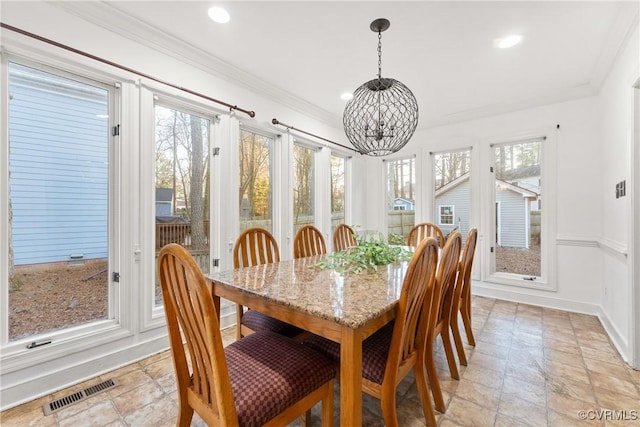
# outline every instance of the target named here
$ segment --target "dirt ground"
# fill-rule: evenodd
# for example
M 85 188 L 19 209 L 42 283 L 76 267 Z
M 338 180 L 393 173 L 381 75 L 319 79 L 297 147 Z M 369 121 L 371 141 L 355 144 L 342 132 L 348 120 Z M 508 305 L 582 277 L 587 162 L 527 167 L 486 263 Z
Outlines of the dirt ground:
M 541 268 L 540 247 L 539 243 L 532 243 L 529 249 L 498 247 L 496 249 L 496 272 L 506 272 L 520 274 L 530 276 L 541 276 Z
M 98 319 L 107 318 L 107 278 L 106 261 L 91 261 L 81 265 L 72 266 L 65 264 L 50 264 L 17 268 L 11 282 L 9 297 L 9 335 L 12 340 L 21 337 L 57 329 L 68 326 L 83 324 Z
M 107 314 L 107 279 L 106 262 L 95 261 L 75 266 L 50 264 L 41 266 L 18 267 L 12 283 L 9 298 L 9 336 L 13 339 L 106 318 Z M 512 248 L 497 248 L 496 257 L 496 270 L 535 276 L 540 276 L 540 246 L 536 245 L 527 250 Z M 161 297 L 157 291 L 157 300 L 161 303 Z

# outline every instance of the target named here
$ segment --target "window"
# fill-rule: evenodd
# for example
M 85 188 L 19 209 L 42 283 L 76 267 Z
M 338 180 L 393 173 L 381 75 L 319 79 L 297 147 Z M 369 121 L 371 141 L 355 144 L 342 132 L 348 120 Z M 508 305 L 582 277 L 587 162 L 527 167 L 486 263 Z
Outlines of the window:
M 240 182 L 239 193 L 240 231 L 253 227 L 261 227 L 273 232 L 272 209 L 272 183 L 271 162 L 273 138 L 247 130 L 241 129 L 240 133 L 239 166 Z
M 293 205 L 294 233 L 304 225 L 313 225 L 315 221 L 314 214 L 314 158 L 315 150 L 295 143 L 293 151 L 294 164 L 293 177 Z
M 437 153 L 432 153 L 432 158 L 434 174 L 434 198 L 435 216 L 434 220 L 441 228 L 445 236 L 455 230 L 461 232 L 463 243 L 470 228 L 475 227 L 471 223 L 471 150 L 467 148 L 459 150 Z
M 210 166 L 209 153 L 209 138 L 210 120 L 169 106 L 155 105 L 155 141 L 156 145 L 155 178 L 155 243 L 156 255 L 163 246 L 169 243 L 177 243 L 187 248 L 198 262 L 203 272 L 208 273 L 210 264 L 209 259 L 209 199 Z M 162 297 L 158 282 L 155 291 L 155 303 L 159 306 L 162 302 Z
M 395 160 L 387 162 L 387 195 L 388 239 L 390 243 L 403 244 L 406 242 L 406 238 L 409 232 L 415 223 L 415 157 L 407 159 Z
M 346 158 L 332 154 L 330 159 L 331 165 L 331 234 L 335 230 L 336 226 L 345 222 L 345 174 Z
M 544 180 L 541 175 L 543 138 L 493 145 L 495 199 L 494 204 L 495 208 L 493 221 L 495 229 L 492 272 L 523 276 L 531 282 L 542 276 L 541 235 L 543 226 L 541 204 Z
M 9 62 L 8 71 L 9 95 L 9 261 L 9 311 L 4 313 L 2 324 L 8 326 L 10 340 L 47 333 L 114 317 L 109 272 L 116 265 L 110 265 L 109 211 L 110 201 L 110 139 L 109 124 L 111 89 L 100 83 Z
M 453 225 L 454 223 L 454 216 L 455 218 L 454 210 L 454 206 L 439 206 L 439 225 Z

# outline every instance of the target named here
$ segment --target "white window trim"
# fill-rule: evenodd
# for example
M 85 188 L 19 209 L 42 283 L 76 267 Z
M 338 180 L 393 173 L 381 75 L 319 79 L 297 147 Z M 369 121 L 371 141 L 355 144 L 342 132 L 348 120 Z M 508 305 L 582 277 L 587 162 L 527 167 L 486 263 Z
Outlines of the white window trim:
M 484 257 L 482 279 L 485 282 L 524 288 L 558 292 L 556 255 L 557 251 L 556 236 L 556 187 L 551 185 L 546 185 L 544 190 L 545 194 L 545 207 L 542 211 L 541 219 L 543 226 L 541 232 L 541 276 L 534 281 L 523 280 L 524 275 L 509 273 L 495 272 L 495 247 L 493 253 L 489 252 L 494 242 L 492 238 L 485 239 L 482 246 L 477 249 L 476 253 L 481 251 L 489 256 Z M 487 193 L 492 195 L 483 199 L 482 210 L 491 214 L 484 217 L 483 228 L 489 231 L 488 236 L 495 232 L 494 215 L 488 209 L 495 209 L 495 174 L 489 170 L 489 166 L 495 166 L 492 153 L 495 146 L 504 145 L 547 138 L 542 142 L 542 151 L 541 178 L 542 182 L 556 182 L 557 166 L 557 147 L 559 135 L 559 128 L 554 127 L 524 132 L 497 138 L 489 138 L 482 141 L 485 148 L 484 158 L 488 160 L 486 167 L 483 167 L 483 180 Z
M 438 224 L 442 226 L 455 226 L 455 205 L 438 205 Z M 452 218 L 452 222 L 450 223 L 443 223 L 442 220 L 442 208 L 448 208 L 446 207 L 451 208 L 452 212 L 451 216 Z

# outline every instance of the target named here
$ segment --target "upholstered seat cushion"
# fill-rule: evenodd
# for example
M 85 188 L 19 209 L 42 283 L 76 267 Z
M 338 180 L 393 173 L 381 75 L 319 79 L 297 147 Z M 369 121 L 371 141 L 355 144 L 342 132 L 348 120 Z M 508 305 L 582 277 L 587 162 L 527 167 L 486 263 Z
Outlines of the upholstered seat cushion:
M 240 426 L 261 426 L 297 401 L 336 376 L 336 366 L 333 361 L 313 350 L 279 334 L 270 332 L 257 332 L 231 344 L 225 348 L 226 359 Z
M 362 350 L 363 358 L 363 377 L 378 384 L 382 384 L 384 376 L 394 325 L 392 322 L 375 333 L 364 341 Z M 324 354 L 339 364 L 340 358 L 340 344 L 322 337 L 316 335 L 312 335 L 303 342 L 304 345 Z
M 271 331 L 292 338 L 304 332 L 303 330 L 292 325 L 269 316 L 254 310 L 249 310 L 242 314 L 242 324 L 254 331 Z

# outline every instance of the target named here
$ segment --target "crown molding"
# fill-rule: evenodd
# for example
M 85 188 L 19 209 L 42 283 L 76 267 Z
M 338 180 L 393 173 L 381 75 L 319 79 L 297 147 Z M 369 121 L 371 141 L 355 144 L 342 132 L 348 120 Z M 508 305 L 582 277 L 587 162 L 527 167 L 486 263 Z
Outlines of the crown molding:
M 608 36 L 604 42 L 602 50 L 592 71 L 590 83 L 599 90 L 603 85 L 617 59 L 627 44 L 634 31 L 638 26 L 640 17 L 640 5 L 636 2 L 624 2 L 619 5 L 619 10 L 615 20 L 610 29 Z
M 588 83 L 569 89 L 571 90 L 556 92 L 551 92 L 542 96 L 509 103 L 488 104 L 479 107 L 448 114 L 432 120 L 424 122 L 418 126 L 418 130 L 422 130 L 485 118 L 514 112 L 529 109 L 543 107 L 549 105 L 565 102 L 596 95 L 600 89 Z
M 305 115 L 334 127 L 339 127 L 341 122 L 339 117 L 299 97 L 225 61 L 213 55 L 138 19 L 128 15 L 106 2 L 51 2 L 55 7 L 134 42 L 167 55 L 187 64 L 223 79 L 238 86 L 245 88 L 266 98 L 282 104 Z

